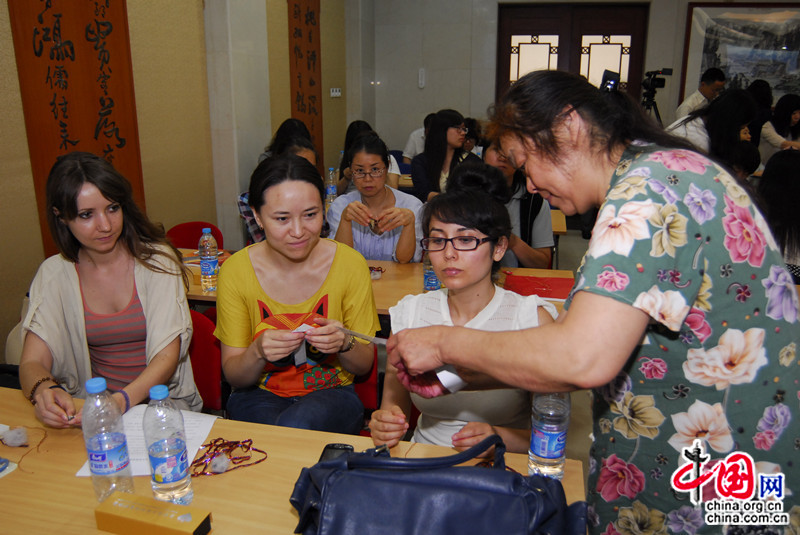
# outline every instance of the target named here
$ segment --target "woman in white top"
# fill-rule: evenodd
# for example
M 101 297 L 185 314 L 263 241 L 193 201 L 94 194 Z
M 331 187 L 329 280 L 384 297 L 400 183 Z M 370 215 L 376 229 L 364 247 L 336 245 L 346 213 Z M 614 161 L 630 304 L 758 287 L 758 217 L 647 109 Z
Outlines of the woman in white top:
M 429 255 L 435 272 L 446 288 L 435 292 L 407 296 L 390 310 L 393 331 L 432 325 L 464 326 L 483 330 L 500 331 L 515 330 L 552 322 L 556 312 L 554 307 L 537 296 L 522 296 L 495 286 L 492 278 L 507 247 L 511 227 L 508 214 L 503 204 L 477 187 L 448 191 L 431 199 L 425 207 L 423 218 L 424 239 L 422 245 Z M 453 369 L 442 369 L 439 374 L 452 394 L 430 400 L 408 392 L 397 378 L 403 371 L 388 365 L 381 408 L 373 413 L 370 426 L 373 443 L 394 446 L 408 431 L 412 402 L 421 413 L 412 440 L 465 449 L 492 434 L 500 434 L 511 452 L 527 451 L 530 433 L 530 393 L 513 388 L 491 391 L 457 392 L 462 384 Z
M 420 222 L 422 203 L 419 199 L 389 186 L 386 179 L 390 156 L 385 144 L 376 133 L 370 132 L 357 138 L 345 158 L 350 162 L 351 176 L 357 190 L 338 196 L 328 210 L 327 217 L 334 239 L 356 249 L 368 260 L 390 260 L 401 263 L 420 260 L 421 250 L 418 242 L 422 237 Z
M 780 150 L 789 149 L 800 149 L 800 134 L 800 95 L 792 94 L 786 94 L 779 99 L 772 114 L 772 118 L 763 124 L 760 137 L 759 148 L 762 163 L 766 164 L 773 155 Z

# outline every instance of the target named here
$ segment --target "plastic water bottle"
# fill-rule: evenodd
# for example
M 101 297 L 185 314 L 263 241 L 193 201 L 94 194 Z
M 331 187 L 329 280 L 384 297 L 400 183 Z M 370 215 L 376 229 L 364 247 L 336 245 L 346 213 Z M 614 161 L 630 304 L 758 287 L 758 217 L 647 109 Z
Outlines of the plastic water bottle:
M 85 384 L 87 396 L 82 412 L 82 426 L 93 484 L 96 496 L 100 503 L 115 491 L 120 491 L 132 493 L 134 489 L 130 466 L 128 450 L 121 411 L 107 390 L 106 381 L 102 376 L 88 380 Z
M 203 292 L 207 292 L 216 291 L 217 281 L 217 276 L 219 271 L 218 254 L 218 248 L 217 243 L 211 232 L 211 228 L 203 228 L 203 232 L 198 245 L 198 254 L 201 260 L 201 288 Z
M 325 201 L 325 205 L 326 213 L 330 206 L 335 200 L 337 196 L 337 178 L 336 174 L 335 169 L 331 167 L 328 170 L 328 174 L 327 178 L 325 182 L 325 190 L 326 194 Z
M 426 292 L 437 290 L 441 288 L 441 284 L 432 266 L 429 255 L 426 251 L 423 251 L 423 291 Z
M 565 451 L 570 412 L 570 393 L 556 393 L 542 394 L 536 393 L 533 397 L 532 403 L 531 438 L 529 452 L 528 469 L 529 475 L 538 474 L 554 478 L 559 480 L 563 477 L 565 461 Z
M 151 486 L 156 499 L 182 505 L 189 505 L 193 498 L 189 469 L 190 463 L 186 446 L 186 440 L 182 413 L 170 403 L 168 387 L 164 385 L 155 385 L 150 390 L 150 402 L 144 413 L 143 422 L 145 441 L 147 445 L 151 471 Z

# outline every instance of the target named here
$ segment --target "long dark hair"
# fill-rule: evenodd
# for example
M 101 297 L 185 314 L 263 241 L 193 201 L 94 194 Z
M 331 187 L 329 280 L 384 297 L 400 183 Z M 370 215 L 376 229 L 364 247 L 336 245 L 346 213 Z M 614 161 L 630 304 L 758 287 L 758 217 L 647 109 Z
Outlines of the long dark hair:
M 488 137 L 493 141 L 507 133 L 521 138 L 530 138 L 536 149 L 554 162 L 558 161 L 561 148 L 554 134 L 554 128 L 574 109 L 590 126 L 594 145 L 605 148 L 608 154 L 619 145 L 639 140 L 655 143 L 665 147 L 694 149 L 689 142 L 665 132 L 663 128 L 643 112 L 642 108 L 625 93 L 617 91 L 602 91 L 580 76 L 562 71 L 533 71 L 515 82 L 490 111 L 491 122 L 488 131 Z
M 800 110 L 800 95 L 792 94 L 785 94 L 777 102 L 770 121 L 778 134 L 787 139 L 791 134 L 791 139 L 797 139 L 800 135 L 800 122 L 792 127 L 791 122 L 791 116 L 794 111 Z
M 339 172 L 340 177 L 344 177 L 344 170 L 350 167 L 352 159 L 351 154 L 351 149 L 353 144 L 360 135 L 373 131 L 372 127 L 366 121 L 360 120 L 355 120 L 350 123 L 346 131 L 343 155 L 340 163 Z M 387 164 L 387 171 L 388 169 L 388 162 Z
M 690 113 L 682 123 L 684 124 L 697 118 L 702 118 L 709 137 L 709 155 L 731 169 L 737 160 L 737 154 L 740 138 L 740 129 L 755 120 L 757 106 L 751 94 L 747 90 L 741 89 L 725 91 L 707 105 Z
M 793 150 L 784 150 L 778 152 L 768 160 L 758 185 L 758 192 L 761 197 L 767 220 L 784 256 L 793 257 L 800 255 L 800 213 L 797 209 L 797 203 L 796 199 L 800 197 L 800 152 Z
M 324 208 L 325 188 L 324 183 L 316 167 L 302 157 L 292 154 L 284 154 L 284 155 L 268 158 L 260 162 L 252 174 L 250 179 L 248 204 L 257 214 L 265 203 L 265 193 L 269 188 L 288 181 L 299 181 L 309 183 L 318 190 L 320 198 L 320 206 Z M 327 220 L 323 218 L 322 237 L 326 237 L 330 228 Z
M 123 223 L 120 240 L 136 260 L 152 271 L 173 274 L 182 274 L 186 283 L 186 275 L 177 249 L 167 240 L 163 226 L 152 223 L 136 204 L 133 198 L 131 184 L 109 162 L 93 154 L 84 152 L 73 152 L 58 158 L 49 173 L 46 186 L 47 220 L 51 234 L 62 256 L 77 264 L 79 251 L 82 246 L 65 223 L 78 217 L 77 198 L 84 184 L 93 184 L 107 200 L 120 204 L 122 211 Z M 155 262 L 155 256 L 166 258 L 168 262 Z
M 389 163 L 389 151 L 384 141 L 380 138 L 376 132 L 372 131 L 368 131 L 357 136 L 355 140 L 351 143 L 349 150 L 344 157 L 349 161 L 348 166 L 352 165 L 352 160 L 357 153 L 363 152 L 379 156 L 386 166 L 386 170 L 388 173 Z
M 276 131 L 270 143 L 264 150 L 274 155 L 278 155 L 283 154 L 293 141 L 299 138 L 304 138 L 311 142 L 311 135 L 307 127 L 302 120 L 294 118 L 289 118 L 282 122 Z
M 439 180 L 447 153 L 447 136 L 449 128 L 462 125 L 465 119 L 457 110 L 445 109 L 437 112 L 432 120 L 431 125 L 425 137 L 424 153 L 426 158 L 426 174 L 432 190 L 440 193 L 441 189 Z M 455 149 L 448 171 L 452 172 L 459 162 L 461 149 Z
M 426 203 L 423 210 L 422 227 L 424 236 L 428 238 L 430 231 L 430 221 L 434 217 L 445 223 L 457 224 L 467 228 L 476 229 L 489 237 L 493 245 L 497 244 L 501 237 L 510 238 L 512 228 L 510 218 L 504 203 L 508 202 L 509 192 L 502 172 L 498 169 L 481 162 L 469 162 L 458 166 L 448 178 L 446 192 L 436 196 Z M 494 261 L 491 273 L 496 273 L 500 266 L 500 261 Z

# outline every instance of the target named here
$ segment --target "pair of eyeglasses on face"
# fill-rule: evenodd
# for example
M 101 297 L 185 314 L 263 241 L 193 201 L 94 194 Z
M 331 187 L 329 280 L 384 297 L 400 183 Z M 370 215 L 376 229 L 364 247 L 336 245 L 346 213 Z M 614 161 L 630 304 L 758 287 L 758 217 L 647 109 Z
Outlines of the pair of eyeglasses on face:
M 472 236 L 459 236 L 451 238 L 435 237 L 420 239 L 420 246 L 426 251 L 432 252 L 441 251 L 445 249 L 448 242 L 451 243 L 454 249 L 460 251 L 469 251 L 477 249 L 479 245 L 492 240 L 490 237 L 479 238 Z
M 449 127 L 455 129 L 461 133 L 466 134 L 469 132 L 469 129 L 466 127 L 462 125 L 460 126 L 455 126 Z
M 379 178 L 383 175 L 387 168 L 383 167 L 384 168 L 373 168 L 369 171 L 361 169 L 352 170 L 352 174 L 353 178 L 359 179 L 363 178 L 368 174 L 373 178 Z

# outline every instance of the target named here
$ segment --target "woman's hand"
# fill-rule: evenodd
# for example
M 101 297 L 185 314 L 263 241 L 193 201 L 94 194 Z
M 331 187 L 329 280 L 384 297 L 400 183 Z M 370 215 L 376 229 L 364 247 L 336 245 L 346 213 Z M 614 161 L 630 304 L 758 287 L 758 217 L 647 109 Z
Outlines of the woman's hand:
M 319 318 L 315 321 L 321 326 L 305 332 L 305 338 L 313 346 L 321 352 L 325 354 L 331 354 L 344 350 L 349 342 L 350 336 L 345 334 L 340 328 L 344 326 L 340 321 L 329 318 Z
M 76 410 L 73 398 L 69 393 L 59 388 L 48 388 L 46 384 L 42 384 L 36 391 L 35 398 L 36 403 L 35 410 L 37 418 L 45 424 L 55 428 L 60 428 L 79 427 L 81 424 L 81 412 Z
M 460 430 L 452 436 L 452 443 L 454 448 L 459 451 L 465 450 L 479 443 L 483 440 L 492 435 L 497 434 L 496 430 L 489 424 L 482 422 L 469 422 Z M 489 457 L 493 455 L 494 448 L 491 448 L 479 456 L 483 457 Z
M 364 226 L 369 226 L 370 220 L 375 219 L 369 209 L 364 204 L 359 201 L 353 201 L 345 207 L 341 217 L 343 221 L 353 222 L 353 221 Z
M 395 404 L 388 409 L 381 409 L 373 412 L 369 425 L 370 432 L 373 442 L 376 446 L 385 444 L 389 447 L 395 446 L 405 435 L 409 427 L 406 417 L 402 409 Z
M 280 360 L 291 354 L 300 347 L 304 340 L 304 333 L 284 330 L 271 329 L 267 329 L 260 335 L 254 343 L 260 357 L 269 362 L 275 362 Z
M 406 208 L 391 207 L 382 211 L 378 218 L 377 218 L 381 232 L 387 232 L 399 227 L 404 227 L 410 225 L 414 226 L 415 220 L 415 216 L 414 212 Z

